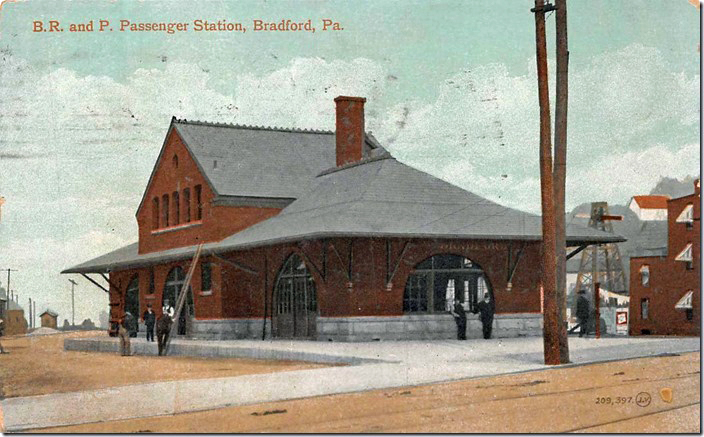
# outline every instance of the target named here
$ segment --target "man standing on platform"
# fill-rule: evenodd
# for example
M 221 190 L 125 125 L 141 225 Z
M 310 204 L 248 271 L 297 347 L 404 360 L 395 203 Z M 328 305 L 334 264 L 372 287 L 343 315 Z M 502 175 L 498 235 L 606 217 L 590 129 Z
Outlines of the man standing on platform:
M 156 316 L 152 308 L 152 303 L 147 303 L 147 309 L 144 314 L 143 317 L 146 329 L 146 340 L 153 342 L 154 340 L 154 331 L 156 320 Z
M 588 334 L 590 310 L 590 305 L 588 299 L 587 301 L 585 290 L 581 289 L 578 293 L 576 315 L 579 323 L 580 329 L 579 337 L 582 337 Z
M 490 293 L 485 293 L 483 301 L 479 302 L 476 310 L 475 308 L 475 313 L 479 312 L 483 330 L 483 335 L 484 339 L 491 339 L 492 328 L 494 316 L 494 304 L 490 297 Z
M 467 319 L 466 314 L 462 305 L 458 299 L 455 299 L 453 308 L 451 313 L 455 319 L 457 326 L 457 340 L 466 340 L 466 333 Z

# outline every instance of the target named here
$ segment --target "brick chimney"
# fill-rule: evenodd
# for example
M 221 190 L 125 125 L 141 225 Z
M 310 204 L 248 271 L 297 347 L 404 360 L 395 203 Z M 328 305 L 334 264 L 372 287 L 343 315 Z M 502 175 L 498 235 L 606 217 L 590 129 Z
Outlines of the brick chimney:
M 348 163 L 356 162 L 362 159 L 365 136 L 364 123 L 364 108 L 365 98 L 357 97 L 339 96 L 334 99 L 336 106 L 336 164 L 338 167 Z

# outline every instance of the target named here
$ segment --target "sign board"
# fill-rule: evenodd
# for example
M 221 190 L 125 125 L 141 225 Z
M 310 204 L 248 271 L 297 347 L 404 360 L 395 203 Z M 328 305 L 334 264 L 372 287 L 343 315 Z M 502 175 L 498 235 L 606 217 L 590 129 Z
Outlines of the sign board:
M 616 319 L 616 333 L 624 335 L 628 333 L 628 310 L 622 311 L 616 311 L 615 315 Z

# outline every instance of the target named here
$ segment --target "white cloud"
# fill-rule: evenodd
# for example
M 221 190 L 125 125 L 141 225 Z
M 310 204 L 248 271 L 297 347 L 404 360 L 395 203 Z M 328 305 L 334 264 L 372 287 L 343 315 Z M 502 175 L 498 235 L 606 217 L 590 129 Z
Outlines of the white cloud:
M 244 72 L 232 74 L 232 95 L 223 95 L 210 87 L 208 73 L 195 64 L 167 63 L 164 69 L 137 69 L 123 84 L 108 77 L 82 76 L 62 68 L 43 75 L 22 60 L 6 54 L 0 66 L 0 162 L 0 194 L 7 199 L 0 224 L 0 264 L 19 269 L 17 285 L 23 297 L 33 296 L 65 314 L 67 302 L 65 292 L 66 278 L 57 274 L 61 269 L 136 240 L 135 212 L 172 115 L 182 118 L 265 125 L 334 129 L 334 96 L 359 95 L 367 97 L 367 126 L 399 159 L 505 205 L 535 212 L 539 211 L 538 149 L 538 113 L 535 75 L 512 76 L 504 65 L 493 64 L 462 71 L 440 84 L 437 99 L 431 103 L 410 99 L 382 111 L 389 73 L 378 63 L 365 59 L 327 61 L 320 59 L 294 59 L 287 66 L 261 77 Z M 570 73 L 570 102 L 568 144 L 568 206 L 597 199 L 623 203 L 631 194 L 648 192 L 661 176 L 681 177 L 698 172 L 698 78 L 671 71 L 656 49 L 633 45 L 621 51 L 596 57 L 588 67 Z M 97 318 L 97 309 L 105 306 L 105 294 L 91 286 L 95 295 L 86 295 L 82 317 Z

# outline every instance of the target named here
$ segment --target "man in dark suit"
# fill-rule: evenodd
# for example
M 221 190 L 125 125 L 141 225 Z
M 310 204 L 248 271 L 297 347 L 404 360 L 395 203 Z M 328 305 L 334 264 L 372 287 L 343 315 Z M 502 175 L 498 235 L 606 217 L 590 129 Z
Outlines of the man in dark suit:
M 578 293 L 576 315 L 579 323 L 580 329 L 579 337 L 582 337 L 588 333 L 588 329 L 590 312 L 590 305 L 588 299 L 587 301 L 585 290 L 580 290 Z
M 482 323 L 483 335 L 484 339 L 491 339 L 492 328 L 494 316 L 494 303 L 491 299 L 489 293 L 485 293 L 483 301 L 479 302 L 474 312 L 476 314 L 478 311 L 480 314 L 480 319 Z
M 462 305 L 458 299 L 455 299 L 453 309 L 451 313 L 455 319 L 457 326 L 457 340 L 466 340 L 466 333 L 467 319 L 466 314 Z
M 146 338 L 149 343 L 149 341 L 154 342 L 154 331 L 156 320 L 156 316 L 152 308 L 152 304 L 149 303 L 143 317 L 146 329 Z
M 158 348 L 158 355 L 164 355 L 166 351 L 165 350 L 166 345 L 169 337 L 171 328 L 173 321 L 171 317 L 168 313 L 164 313 L 157 321 L 156 325 L 156 329 Z

